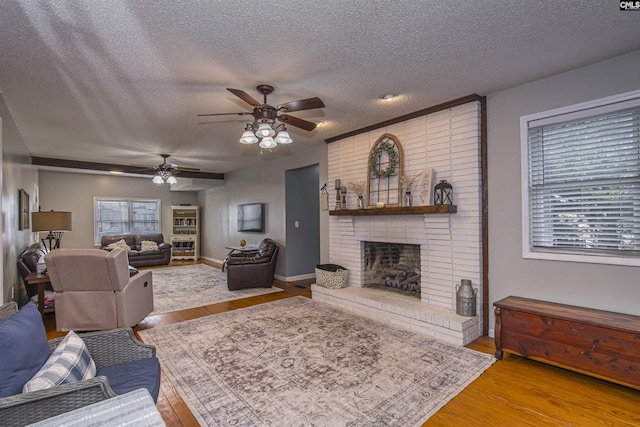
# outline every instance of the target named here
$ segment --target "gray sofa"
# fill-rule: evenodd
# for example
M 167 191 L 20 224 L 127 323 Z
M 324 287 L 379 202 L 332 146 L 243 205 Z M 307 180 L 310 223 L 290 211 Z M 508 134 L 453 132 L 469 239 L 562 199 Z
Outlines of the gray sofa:
M 136 234 L 114 235 L 103 235 L 101 238 L 101 249 L 110 251 L 109 245 L 118 241 L 123 240 L 131 249 L 127 251 L 130 265 L 134 267 L 141 267 L 161 265 L 168 265 L 171 259 L 171 251 L 172 245 L 168 243 L 164 242 L 163 234 L 159 233 L 157 234 Z M 158 250 L 142 250 L 142 241 L 152 241 L 156 242 L 158 246 Z

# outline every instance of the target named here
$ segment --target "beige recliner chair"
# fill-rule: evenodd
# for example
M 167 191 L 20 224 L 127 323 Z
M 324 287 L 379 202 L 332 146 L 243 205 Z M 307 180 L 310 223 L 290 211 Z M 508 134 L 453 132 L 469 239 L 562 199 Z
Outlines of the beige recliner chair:
M 133 327 L 153 311 L 152 271 L 142 271 L 130 278 L 127 252 L 122 249 L 115 249 L 110 252 L 98 249 L 56 249 L 44 256 L 49 277 L 55 293 L 55 304 L 56 327 L 58 331 L 104 330 L 122 327 Z

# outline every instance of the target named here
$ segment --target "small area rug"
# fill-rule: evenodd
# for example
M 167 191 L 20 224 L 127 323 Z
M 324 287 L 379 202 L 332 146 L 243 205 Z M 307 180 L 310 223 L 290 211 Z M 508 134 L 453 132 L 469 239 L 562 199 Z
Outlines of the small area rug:
M 153 269 L 153 280 L 154 310 L 149 316 L 227 301 L 282 291 L 280 288 L 258 288 L 229 291 L 227 287 L 226 274 L 211 266 L 204 264 L 170 267 Z
M 495 362 L 493 356 L 450 344 L 361 317 L 304 297 L 294 297 L 139 332 L 144 342 L 155 345 L 165 375 L 174 386 L 202 426 L 419 426 Z

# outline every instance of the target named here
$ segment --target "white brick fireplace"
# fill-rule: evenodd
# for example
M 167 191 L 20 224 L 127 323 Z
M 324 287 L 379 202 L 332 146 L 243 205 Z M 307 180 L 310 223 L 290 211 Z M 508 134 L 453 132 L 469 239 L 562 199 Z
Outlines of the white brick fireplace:
M 329 242 L 330 262 L 341 265 L 349 270 L 348 288 L 332 290 L 313 285 L 312 298 L 335 305 L 377 320 L 390 323 L 459 344 L 465 345 L 482 335 L 482 228 L 481 205 L 480 103 L 475 101 L 458 106 L 329 143 L 328 148 L 328 180 L 332 183 L 338 178 L 344 183 L 355 180 L 367 182 L 368 153 L 379 136 L 388 133 L 398 138 L 404 153 L 404 172 L 410 175 L 418 174 L 428 167 L 434 170 L 434 184 L 444 178 L 453 185 L 457 213 L 381 215 L 367 216 L 331 215 L 329 222 Z M 421 288 L 421 299 L 385 290 L 362 287 L 364 266 L 363 245 L 364 241 L 413 244 L 420 246 Z M 478 291 L 477 317 L 463 317 L 456 314 L 456 286 L 463 279 L 470 279 Z M 348 208 L 355 209 L 356 204 L 355 195 L 348 194 Z M 415 205 L 430 204 L 415 198 Z

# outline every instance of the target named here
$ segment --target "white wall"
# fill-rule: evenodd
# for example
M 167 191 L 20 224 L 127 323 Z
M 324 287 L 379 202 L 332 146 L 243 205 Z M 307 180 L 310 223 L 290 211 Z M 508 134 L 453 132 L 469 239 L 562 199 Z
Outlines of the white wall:
M 257 244 L 266 237 L 270 237 L 281 245 L 275 274 L 284 278 L 286 261 L 285 186 L 285 171 L 319 163 L 319 172 L 320 187 L 327 181 L 327 148 L 325 143 L 321 142 L 305 150 L 297 152 L 292 155 L 266 160 L 257 166 L 245 168 L 225 175 L 225 186 L 200 192 L 198 202 L 205 209 L 201 220 L 202 244 L 201 255 L 207 259 L 221 261 L 229 251 L 224 246 L 237 245 L 240 239 L 246 240 L 248 244 Z M 237 233 L 235 208 L 239 203 L 261 202 L 266 203 L 265 233 Z M 321 212 L 320 221 L 321 249 L 320 247 L 321 262 L 328 262 L 328 212 Z
M 629 91 L 640 89 L 640 50 L 613 59 L 489 95 L 487 99 L 488 125 L 489 265 L 489 291 L 490 303 L 510 295 L 519 296 L 631 314 L 640 315 L 640 268 L 609 265 L 523 259 L 521 253 L 521 182 L 519 120 L 521 116 Z M 493 309 L 491 310 L 490 327 L 494 325 Z
M 145 178 L 68 172 L 40 171 L 40 203 L 42 210 L 72 211 L 72 231 L 65 233 L 62 239 L 62 247 L 69 248 L 89 248 L 94 247 L 94 197 L 148 198 L 161 200 L 161 226 L 165 241 L 169 240 L 172 228 L 171 213 L 171 205 L 188 204 L 197 204 L 197 193 L 190 191 L 169 191 L 169 185 L 152 183 L 150 178 Z

